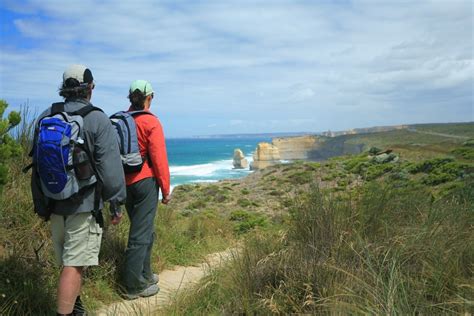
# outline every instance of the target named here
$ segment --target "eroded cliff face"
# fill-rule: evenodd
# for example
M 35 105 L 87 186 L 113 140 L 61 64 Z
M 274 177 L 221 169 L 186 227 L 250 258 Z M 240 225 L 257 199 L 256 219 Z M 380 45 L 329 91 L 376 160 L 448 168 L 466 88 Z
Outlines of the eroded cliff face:
M 365 144 L 362 142 L 347 142 L 351 135 L 384 132 L 405 129 L 410 126 L 404 125 L 399 125 L 397 126 L 382 126 L 376 127 L 355 129 L 339 132 L 330 132 L 324 133 L 320 136 L 312 135 L 293 137 L 285 137 L 272 139 L 272 143 L 260 143 L 255 152 L 251 169 L 259 169 L 279 163 L 283 160 L 307 160 L 318 161 L 327 159 L 331 157 L 348 154 L 356 154 L 361 153 L 364 149 Z
M 278 163 L 282 159 L 280 156 L 279 148 L 271 143 L 263 142 L 258 144 L 256 149 L 253 155 L 253 161 L 250 166 L 250 169 L 254 170 L 261 169 L 274 164 Z
M 322 143 L 321 139 L 316 136 L 300 136 L 302 137 L 278 138 L 272 140 L 272 145 L 277 148 L 279 152 L 281 160 L 305 160 L 310 159 L 310 153 L 315 150 L 321 147 Z
M 321 147 L 322 143 L 321 139 L 316 136 L 302 136 L 298 137 L 274 138 L 271 143 L 259 143 L 253 156 L 253 162 L 251 165 L 251 169 L 261 169 L 274 164 L 278 163 L 282 160 L 306 160 L 311 159 L 311 153 Z

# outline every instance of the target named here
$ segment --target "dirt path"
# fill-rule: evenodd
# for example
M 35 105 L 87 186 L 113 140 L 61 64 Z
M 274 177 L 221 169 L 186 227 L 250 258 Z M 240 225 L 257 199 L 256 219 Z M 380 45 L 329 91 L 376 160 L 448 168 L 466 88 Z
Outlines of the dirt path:
M 210 268 L 216 267 L 232 258 L 235 249 L 229 249 L 225 251 L 211 254 L 205 257 L 205 262 L 194 266 L 178 266 L 171 270 L 164 270 L 159 274 L 160 282 L 159 280 L 160 292 L 156 295 L 151 297 L 138 299 L 130 301 L 122 301 L 112 304 L 97 311 L 95 315 L 101 316 L 124 315 L 152 315 L 160 307 L 170 303 L 173 298 L 179 291 L 195 284 L 206 275 Z

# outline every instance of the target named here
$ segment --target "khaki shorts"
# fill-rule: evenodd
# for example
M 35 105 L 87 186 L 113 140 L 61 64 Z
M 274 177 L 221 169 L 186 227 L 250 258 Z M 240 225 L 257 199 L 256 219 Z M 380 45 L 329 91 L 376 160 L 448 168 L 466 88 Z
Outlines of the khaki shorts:
M 87 266 L 98 265 L 98 259 L 100 248 L 102 233 L 102 228 L 96 222 L 95 218 L 89 213 L 80 213 L 67 216 L 63 216 L 54 214 L 51 215 L 51 226 L 52 236 L 56 258 L 59 265 L 68 266 Z

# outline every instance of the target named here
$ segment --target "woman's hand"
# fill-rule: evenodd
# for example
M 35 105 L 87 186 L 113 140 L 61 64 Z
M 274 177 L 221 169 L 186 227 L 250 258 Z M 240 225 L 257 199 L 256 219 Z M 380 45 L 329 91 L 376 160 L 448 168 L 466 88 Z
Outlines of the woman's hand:
M 163 196 L 162 203 L 164 204 L 168 204 L 170 202 L 171 198 L 171 197 L 172 196 L 168 195 L 164 197 Z

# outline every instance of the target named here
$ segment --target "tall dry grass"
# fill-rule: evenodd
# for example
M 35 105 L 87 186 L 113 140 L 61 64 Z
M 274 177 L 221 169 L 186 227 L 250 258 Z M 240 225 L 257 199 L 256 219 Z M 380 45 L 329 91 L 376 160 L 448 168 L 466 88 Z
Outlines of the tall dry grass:
M 458 314 L 474 312 L 474 233 L 474 187 L 472 179 L 466 179 L 463 187 L 437 201 L 426 188 L 398 188 L 377 182 L 369 184 L 357 193 L 344 198 L 321 191 L 317 186 L 293 199 L 288 229 L 279 235 L 257 234 L 246 242 L 246 246 L 233 262 L 224 268 L 213 272 L 201 285 L 182 296 L 164 313 L 181 314 L 233 313 L 254 314 L 280 313 L 355 314 Z

